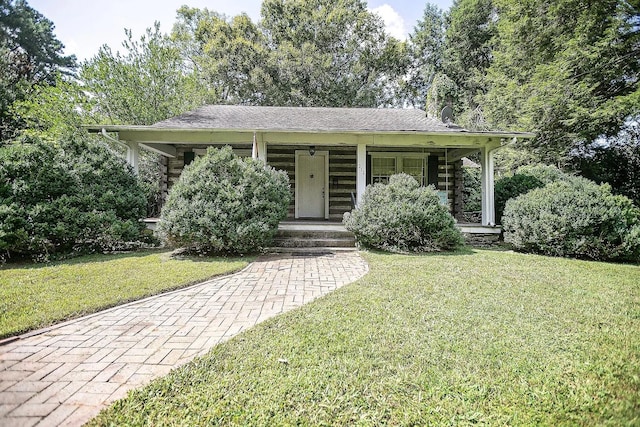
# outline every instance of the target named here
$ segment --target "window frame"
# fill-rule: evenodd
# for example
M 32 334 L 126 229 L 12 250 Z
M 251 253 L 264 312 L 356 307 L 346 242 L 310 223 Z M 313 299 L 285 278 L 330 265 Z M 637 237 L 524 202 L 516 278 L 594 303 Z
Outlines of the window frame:
M 377 151 L 375 152 L 370 152 L 371 158 L 371 183 L 382 182 L 387 183 L 389 176 L 385 175 L 376 175 L 374 168 L 374 159 L 379 158 L 393 158 L 395 162 L 395 174 L 404 172 L 404 158 L 417 159 L 422 159 L 422 173 L 421 182 L 419 182 L 420 186 L 427 186 L 428 170 L 428 158 L 430 153 L 426 152 L 422 153 L 402 152 L 385 152 Z

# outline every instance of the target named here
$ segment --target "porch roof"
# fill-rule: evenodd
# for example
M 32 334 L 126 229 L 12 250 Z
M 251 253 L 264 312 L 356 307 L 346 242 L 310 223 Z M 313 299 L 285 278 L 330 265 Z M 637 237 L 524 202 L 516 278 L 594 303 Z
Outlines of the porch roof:
M 427 116 L 423 110 L 416 109 L 297 107 L 243 106 L 231 105 L 206 105 L 193 111 L 147 126 L 107 125 L 89 125 L 85 127 L 90 131 L 125 132 L 131 135 L 136 133 L 185 132 L 197 133 L 206 132 L 226 133 L 237 132 L 304 133 L 335 134 L 403 134 L 440 135 L 498 138 L 532 138 L 536 134 L 521 132 L 472 132 L 455 125 L 448 125 Z

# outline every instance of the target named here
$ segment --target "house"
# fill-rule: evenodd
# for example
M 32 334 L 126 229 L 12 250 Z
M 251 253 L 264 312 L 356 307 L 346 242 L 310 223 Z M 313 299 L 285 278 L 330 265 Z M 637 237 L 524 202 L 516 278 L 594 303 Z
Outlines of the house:
M 387 181 L 390 175 L 401 172 L 409 173 L 424 185 L 434 185 L 454 216 L 462 218 L 462 158 L 470 154 L 480 152 L 482 175 L 482 225 L 485 232 L 494 226 L 493 151 L 506 143 L 518 139 L 532 138 L 534 134 L 511 132 L 473 132 L 427 117 L 425 111 L 414 109 L 275 107 L 220 105 L 207 105 L 188 113 L 148 126 L 95 125 L 87 127 L 90 132 L 117 133 L 119 141 L 126 143 L 128 150 L 128 161 L 136 170 L 140 148 L 161 154 L 165 160 L 165 188 L 169 191 L 185 166 L 211 146 L 231 145 L 240 156 L 252 156 L 288 173 L 294 195 L 289 214 L 290 219 L 307 218 L 338 220 L 360 200 L 368 184 Z

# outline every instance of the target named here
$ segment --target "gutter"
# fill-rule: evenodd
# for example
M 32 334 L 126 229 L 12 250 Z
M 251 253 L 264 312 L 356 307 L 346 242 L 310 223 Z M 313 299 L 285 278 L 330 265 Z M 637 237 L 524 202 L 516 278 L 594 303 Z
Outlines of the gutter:
M 107 134 L 107 132 L 105 128 L 102 128 L 101 131 L 101 135 L 108 140 L 109 140 L 118 144 L 126 148 L 128 148 L 128 145 L 123 142 L 119 140 L 114 138 Z

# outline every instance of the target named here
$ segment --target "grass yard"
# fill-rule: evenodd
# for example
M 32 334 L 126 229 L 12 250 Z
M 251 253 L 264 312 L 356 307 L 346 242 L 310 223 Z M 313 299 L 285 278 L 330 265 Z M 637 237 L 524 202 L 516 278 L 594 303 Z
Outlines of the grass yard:
M 581 425 L 640 425 L 640 267 L 552 258 L 506 252 L 480 250 L 472 252 L 418 256 L 364 254 L 372 269 L 365 278 L 297 310 L 278 316 L 213 349 L 209 354 L 136 391 L 101 413 L 90 425 Z
M 102 309 L 199 282 L 214 276 L 239 270 L 248 264 L 248 259 L 204 258 L 195 257 L 171 258 L 170 252 L 148 251 L 113 255 L 98 254 L 47 264 L 0 265 L 0 338 L 6 337 L 98 311 Z

